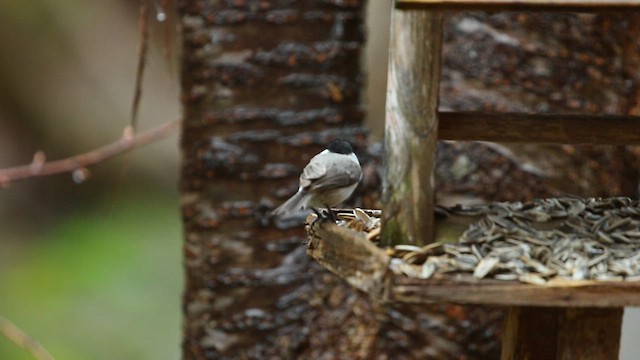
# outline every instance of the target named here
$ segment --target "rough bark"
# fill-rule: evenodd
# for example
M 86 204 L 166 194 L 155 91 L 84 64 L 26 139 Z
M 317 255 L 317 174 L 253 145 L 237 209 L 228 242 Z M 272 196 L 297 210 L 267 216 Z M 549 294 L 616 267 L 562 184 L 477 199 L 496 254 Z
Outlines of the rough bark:
M 359 127 L 363 117 L 360 108 L 360 54 L 363 38 L 361 28 L 362 4 L 358 1 L 343 5 L 302 1 L 294 4 L 288 1 L 182 1 L 180 6 L 183 28 L 183 94 L 185 121 L 182 143 L 183 154 L 182 203 L 185 225 L 185 262 L 186 268 L 184 357 L 189 359 L 224 358 L 286 358 L 331 352 L 341 354 L 368 350 L 365 344 L 323 329 L 334 324 L 336 315 L 319 318 L 322 313 L 338 312 L 345 322 L 349 316 L 336 299 L 354 302 L 360 297 L 351 293 L 309 261 L 305 254 L 300 226 L 281 224 L 279 229 L 271 223 L 268 212 L 273 205 L 290 194 L 299 171 L 306 161 L 331 138 L 339 136 L 352 140 L 360 152 L 366 138 L 366 131 Z M 354 335 L 369 337 L 371 331 L 356 326 Z

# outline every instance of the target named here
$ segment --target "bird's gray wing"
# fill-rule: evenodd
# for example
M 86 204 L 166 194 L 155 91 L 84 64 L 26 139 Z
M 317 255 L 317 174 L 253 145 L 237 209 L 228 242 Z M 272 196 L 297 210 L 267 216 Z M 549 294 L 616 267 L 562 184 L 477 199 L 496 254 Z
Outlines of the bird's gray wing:
M 349 161 L 339 166 L 344 170 L 339 172 L 335 171 L 327 171 L 328 169 L 322 165 L 314 166 L 307 172 L 307 167 L 303 173 L 300 182 L 305 190 L 310 191 L 326 190 L 344 187 L 357 183 L 362 178 L 362 172 L 359 164 Z M 302 185 L 304 181 L 306 186 Z
M 314 161 L 313 160 L 304 168 L 302 173 L 300 176 L 300 187 L 305 188 L 303 189 L 308 189 L 312 183 L 320 179 L 325 175 L 327 171 L 327 167 L 320 162 Z

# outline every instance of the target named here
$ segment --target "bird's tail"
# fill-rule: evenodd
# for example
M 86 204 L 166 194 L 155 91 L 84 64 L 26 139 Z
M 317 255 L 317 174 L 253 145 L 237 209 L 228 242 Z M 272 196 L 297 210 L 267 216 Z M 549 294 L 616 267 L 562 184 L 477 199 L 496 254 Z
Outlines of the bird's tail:
M 280 206 L 271 212 L 275 216 L 279 216 L 292 213 L 306 208 L 309 198 L 309 194 L 304 191 L 300 190 L 284 203 Z

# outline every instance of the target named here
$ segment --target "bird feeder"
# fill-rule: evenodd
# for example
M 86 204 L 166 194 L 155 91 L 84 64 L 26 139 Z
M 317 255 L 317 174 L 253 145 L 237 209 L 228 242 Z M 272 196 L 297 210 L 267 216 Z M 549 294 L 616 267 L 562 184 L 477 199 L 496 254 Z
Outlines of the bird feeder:
M 495 203 L 472 207 L 437 208 L 433 203 L 436 140 L 471 140 L 568 144 L 640 144 L 640 119 L 632 116 L 604 116 L 513 114 L 496 114 L 477 112 L 439 112 L 438 107 L 443 12 L 453 10 L 512 11 L 561 11 L 594 12 L 613 10 L 640 10 L 640 1 L 520 0 L 395 0 L 392 16 L 385 131 L 385 164 L 382 211 L 374 210 L 338 211 L 338 224 L 311 216 L 308 220 L 309 255 L 354 286 L 384 301 L 423 304 L 438 302 L 506 306 L 507 312 L 503 335 L 502 359 L 536 359 L 567 358 L 612 359 L 618 356 L 623 308 L 627 306 L 640 306 L 640 203 L 627 198 L 564 198 L 539 200 L 528 203 Z

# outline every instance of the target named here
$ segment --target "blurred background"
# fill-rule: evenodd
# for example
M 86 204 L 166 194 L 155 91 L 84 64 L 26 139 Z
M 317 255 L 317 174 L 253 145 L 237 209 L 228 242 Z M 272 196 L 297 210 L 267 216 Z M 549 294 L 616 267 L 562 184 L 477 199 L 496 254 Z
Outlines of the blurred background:
M 178 359 L 181 332 L 180 303 L 182 288 L 181 232 L 177 182 L 179 169 L 177 134 L 170 138 L 144 147 L 128 155 L 127 171 L 123 171 L 123 157 L 92 167 L 90 180 L 76 185 L 68 174 L 18 182 L 0 191 L 0 315 L 8 318 L 39 341 L 58 359 Z M 79 1 L 1 0 L 0 5 L 0 160 L 0 168 L 29 163 L 35 151 L 43 150 L 50 160 L 84 152 L 117 140 L 129 122 L 134 89 L 138 41 L 138 2 L 105 0 Z M 141 131 L 180 117 L 179 76 L 175 60 L 168 62 L 163 55 L 162 26 L 152 25 L 139 121 Z M 28 355 L 0 336 L 0 359 L 31 359 Z
M 178 359 L 181 328 L 180 303 L 182 288 L 181 229 L 177 186 L 179 159 L 176 135 L 129 153 L 125 172 L 122 157 L 91 168 L 90 180 L 76 185 L 69 174 L 18 182 L 0 191 L 0 316 L 7 317 L 39 341 L 59 359 Z M 134 89 L 138 41 L 138 1 L 80 0 L 0 0 L 0 140 L 0 168 L 29 163 L 36 151 L 43 150 L 49 159 L 57 159 L 86 151 L 116 140 L 128 124 Z M 163 56 L 162 25 L 152 24 L 139 119 L 140 130 L 146 129 L 180 117 L 179 80 L 175 43 L 172 61 Z M 382 139 L 389 14 L 389 1 L 368 1 L 369 41 L 367 51 L 368 87 L 366 105 L 374 139 Z M 637 338 L 640 313 L 635 309 L 627 309 L 623 331 L 622 359 L 634 359 L 640 348 Z M 0 359 L 31 359 L 26 353 L 0 336 Z M 170 29 L 175 36 L 175 22 L 169 22 Z

